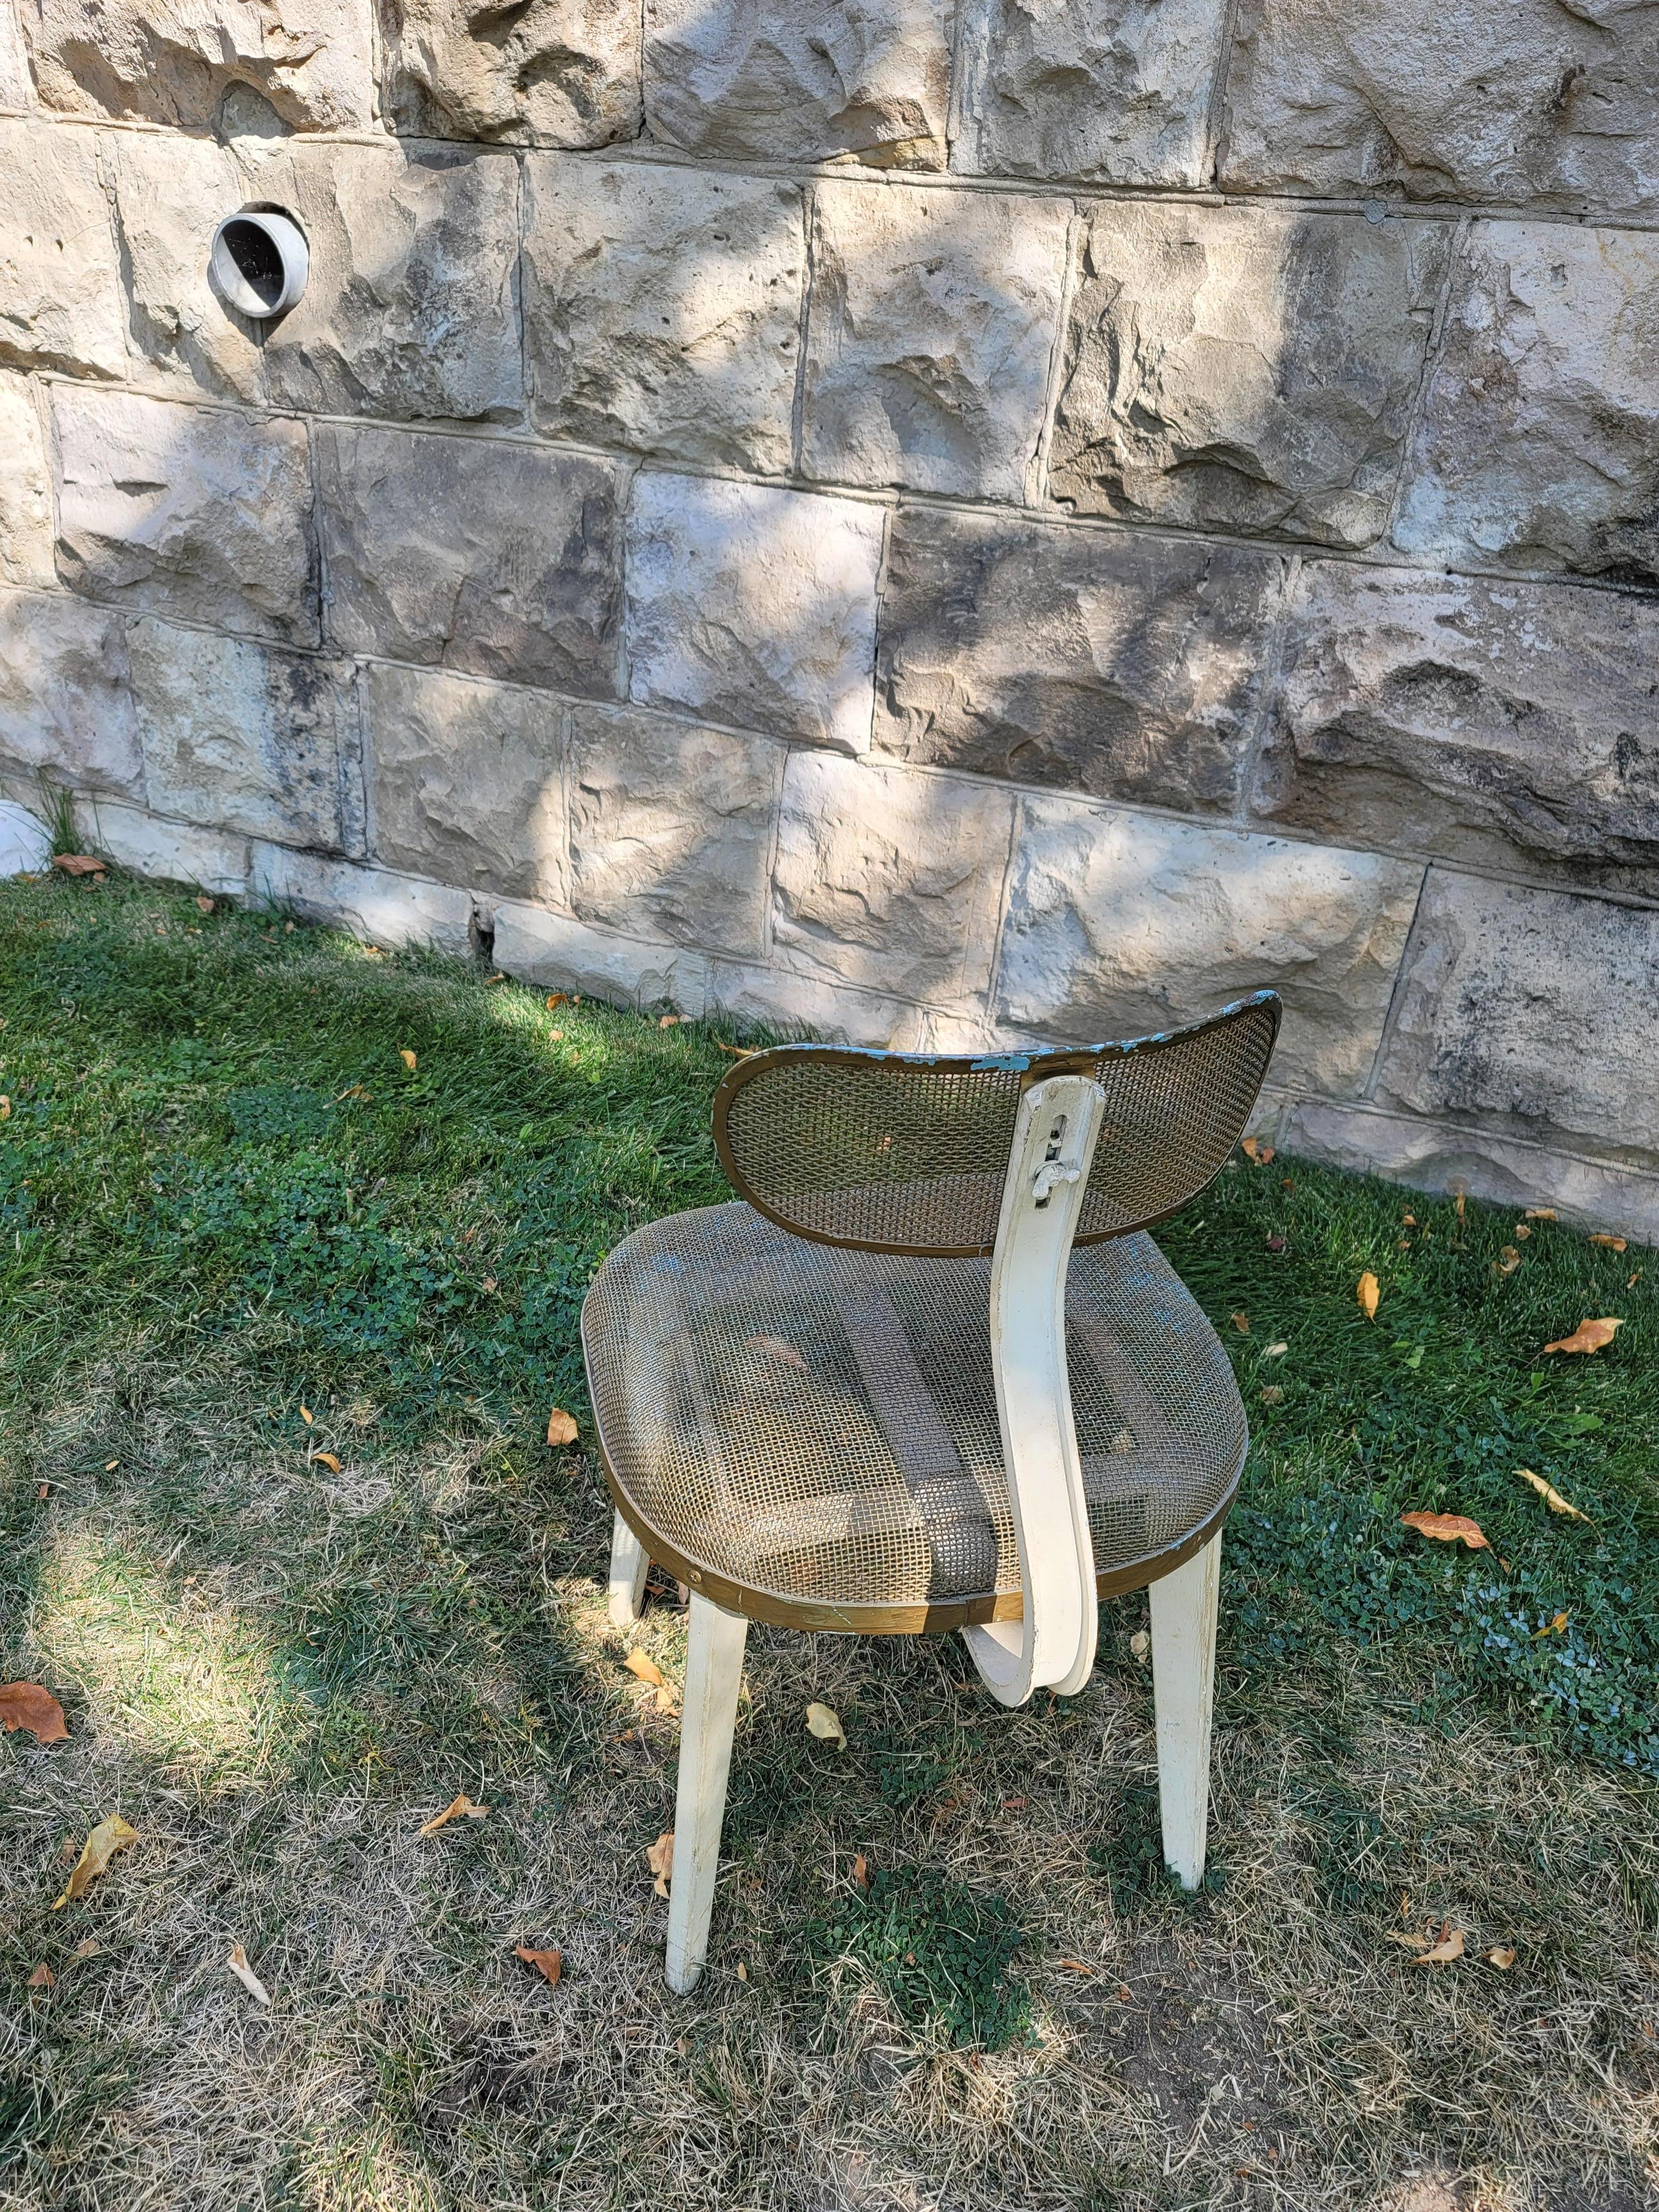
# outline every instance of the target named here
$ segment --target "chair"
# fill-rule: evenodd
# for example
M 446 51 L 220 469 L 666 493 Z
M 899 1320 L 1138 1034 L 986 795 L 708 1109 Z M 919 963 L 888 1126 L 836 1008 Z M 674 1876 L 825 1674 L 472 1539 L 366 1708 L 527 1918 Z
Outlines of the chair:
M 739 1200 L 669 1217 L 633 1232 L 598 1270 L 583 1307 L 582 1334 L 598 1438 L 616 1510 L 610 1615 L 625 1631 L 639 1616 L 648 1561 L 657 1560 L 691 1590 L 665 1972 L 674 1990 L 693 1987 L 705 1961 L 748 1621 L 866 1635 L 960 1631 L 992 1696 L 1015 1706 L 1040 1687 L 1075 1694 L 1094 1665 L 1099 1596 L 1149 1586 L 1164 1855 L 1185 1887 L 1204 1874 L 1219 1540 L 1248 1447 L 1244 1412 L 1223 1346 L 1146 1231 L 1210 1182 L 1241 1135 L 1265 1074 L 1280 1020 L 1279 999 L 1264 991 L 1180 1030 L 1100 1046 L 954 1058 L 795 1045 L 752 1054 L 727 1073 L 714 1097 L 714 1142 Z

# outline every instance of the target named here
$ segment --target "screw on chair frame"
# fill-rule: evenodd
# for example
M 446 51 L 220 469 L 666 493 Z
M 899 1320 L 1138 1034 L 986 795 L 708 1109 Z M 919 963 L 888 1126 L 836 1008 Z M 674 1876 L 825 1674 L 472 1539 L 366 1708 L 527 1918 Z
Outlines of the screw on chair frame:
M 583 1331 L 601 1454 L 617 1509 L 609 1608 L 619 1629 L 636 1619 L 649 1557 L 692 1589 L 669 1933 L 670 1984 L 690 1988 L 705 1955 L 748 1619 L 849 1632 L 912 1633 L 958 1627 L 992 1695 L 1016 1705 L 1042 1686 L 1073 1694 L 1094 1663 L 1097 1595 L 1149 1585 L 1165 1860 L 1188 1887 L 1202 1880 L 1220 1526 L 1232 1501 L 1248 1433 L 1224 1351 L 1143 1231 L 1186 1203 L 1220 1168 L 1246 1124 L 1278 1032 L 1279 1000 L 1261 992 L 1192 1027 L 1118 1044 L 978 1056 L 900 1055 L 818 1046 L 781 1047 L 738 1062 L 715 1097 L 716 1150 L 744 1203 L 674 1218 L 635 1232 L 600 1268 L 584 1308 Z M 951 1382 L 976 1299 L 978 1354 L 972 1406 Z M 793 1328 L 812 1359 L 768 1329 Z M 835 1339 L 811 1340 L 815 1313 Z

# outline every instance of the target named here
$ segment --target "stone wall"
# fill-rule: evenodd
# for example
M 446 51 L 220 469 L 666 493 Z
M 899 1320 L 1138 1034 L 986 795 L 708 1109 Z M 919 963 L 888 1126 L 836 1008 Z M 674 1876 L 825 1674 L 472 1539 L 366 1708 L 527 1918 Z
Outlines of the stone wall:
M 560 986 L 917 1047 L 1129 1033 L 1271 983 L 1290 1011 L 1262 1124 L 1302 1152 L 1659 1236 L 1659 0 L 0 0 L 0 764 L 15 796 L 41 771 L 82 793 L 86 833 L 132 866 L 273 896 L 379 937 L 489 946 L 501 968 Z M 205 272 L 216 220 L 258 203 L 292 210 L 311 243 L 309 291 L 263 331 L 220 305 Z

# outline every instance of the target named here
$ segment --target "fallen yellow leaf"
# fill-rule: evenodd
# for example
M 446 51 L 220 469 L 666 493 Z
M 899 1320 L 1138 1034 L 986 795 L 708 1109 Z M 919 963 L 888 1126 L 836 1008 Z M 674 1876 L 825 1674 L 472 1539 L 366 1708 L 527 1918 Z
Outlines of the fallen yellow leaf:
M 263 2004 L 269 2005 L 270 2002 L 270 1995 L 262 1981 L 249 1964 L 244 1947 L 239 1942 L 234 1946 L 225 1962 L 226 1966 L 256 2000 Z
M 309 1409 L 302 1403 L 299 1408 L 301 1419 L 308 1425 L 313 1425 L 313 1416 Z
M 335 1454 L 326 1450 L 318 1449 L 311 1455 L 314 1461 L 325 1466 L 337 1474 L 342 1472 L 342 1462 Z
M 1490 1548 L 1488 1541 L 1475 1522 L 1465 1516 L 1449 1514 L 1418 1511 L 1401 1516 L 1401 1522 L 1427 1537 L 1443 1541 L 1463 1541 L 1470 1550 Z
M 568 1413 L 556 1407 L 550 1413 L 547 1431 L 547 1443 L 555 1448 L 568 1445 L 575 1441 L 578 1434 L 578 1425 Z
M 106 1872 L 115 1852 L 137 1840 L 137 1832 L 122 1816 L 116 1814 L 108 1816 L 92 1829 L 62 1895 L 53 1902 L 52 1911 L 81 1898 L 93 1881 Z
M 1528 1468 L 1522 1468 L 1516 1470 L 1517 1476 L 1530 1486 L 1542 1498 L 1552 1513 L 1587 1523 L 1590 1517 L 1568 1501 L 1543 1478 Z
M 749 1978 L 747 1966 L 745 1962 L 739 1960 L 735 1970 L 737 1978 L 741 1982 L 746 1984 Z
M 662 1832 L 655 1844 L 647 1848 L 647 1863 L 654 1878 L 653 1887 L 656 1895 L 668 1897 L 672 1871 L 674 1841 L 674 1832 Z
M 542 1974 L 550 1987 L 556 1987 L 562 1971 L 562 1955 L 560 1948 L 535 1949 L 521 1944 L 514 1946 L 514 1955 L 534 1968 Z
M 1466 1196 L 1460 1193 L 1455 1195 L 1455 1208 L 1456 1217 L 1461 1220 L 1466 1217 Z
M 855 1854 L 851 1877 L 854 1884 L 864 1890 L 870 1887 L 870 1870 L 865 1852 L 860 1851 Z
M 1500 1970 L 1506 1971 L 1514 1966 L 1516 1955 L 1516 1948 L 1513 1945 L 1492 1946 L 1484 1954 L 1486 1961 Z
M 654 1687 L 664 1686 L 665 1679 L 656 1664 L 643 1650 L 637 1648 L 630 1651 L 623 1663 L 627 1668 L 642 1681 Z
M 413 1073 L 417 1069 L 417 1056 L 414 1050 L 400 1048 L 398 1054 L 409 1072 Z
M 1095 1971 L 1094 1967 L 1085 1962 L 1072 1959 L 1062 1959 L 1055 1962 L 1058 1969 L 1084 1975 L 1091 1975 Z
M 1241 1334 L 1248 1335 L 1249 1332 L 1249 1322 L 1247 1315 L 1241 1311 L 1236 1311 L 1231 1316 L 1231 1325 Z
M 1544 1351 L 1548 1353 L 1591 1354 L 1609 1345 L 1623 1323 L 1620 1317 L 1583 1319 L 1571 1335 L 1546 1345 Z
M 1359 1278 L 1356 1291 L 1358 1302 L 1368 1320 L 1375 1318 L 1379 1304 L 1380 1288 L 1376 1275 L 1367 1270 Z
M 1521 1262 L 1521 1255 L 1514 1246 L 1507 1244 L 1501 1249 L 1498 1259 L 1492 1263 L 1492 1271 L 1501 1276 L 1507 1276 L 1514 1273 Z
M 838 1749 L 844 1750 L 847 1745 L 846 1733 L 835 1711 L 821 1702 L 809 1703 L 805 1710 L 806 1726 L 815 1738 L 826 1741 L 835 1740 Z
M 1432 1947 L 1419 1953 L 1413 1962 L 1419 1964 L 1438 1964 L 1449 1963 L 1463 1955 L 1465 1939 L 1463 1930 L 1452 1929 L 1443 1923 L 1440 1938 Z
M 1143 1629 L 1133 1632 L 1129 1640 L 1129 1651 L 1138 1663 L 1144 1665 L 1148 1662 L 1151 1649 L 1151 1640 L 1149 1632 Z
M 1282 1402 L 1284 1393 L 1283 1387 L 1274 1384 L 1261 1387 L 1258 1394 L 1260 1401 L 1267 1406 Z
M 425 1838 L 434 1834 L 458 1818 L 479 1819 L 488 1815 L 488 1806 L 475 1803 L 464 1793 L 456 1796 L 444 1810 L 421 1826 L 417 1831 L 418 1837 Z
M 1594 1233 L 1589 1237 L 1588 1241 L 1590 1244 L 1607 1248 L 1617 1253 L 1623 1253 L 1627 1248 L 1627 1240 L 1621 1237 L 1602 1233 Z
M 1265 1166 L 1275 1158 L 1275 1148 L 1253 1137 L 1248 1137 L 1243 1140 L 1241 1150 L 1256 1164 Z
M 551 1010 L 567 1002 L 567 994 L 562 993 L 555 993 L 546 997 L 544 1003 L 545 1009 Z
M 1559 1217 L 1555 1208 L 1528 1208 L 1525 1212 L 1525 1218 L 1528 1220 L 1538 1220 L 1556 1221 Z
M 1268 1345 L 1264 1348 L 1262 1355 L 1263 1358 L 1276 1358 L 1285 1354 L 1289 1348 L 1287 1340 L 1279 1340 Z
M 33 1733 L 38 1743 L 46 1744 L 68 1740 L 69 1735 L 60 1702 L 42 1686 L 22 1680 L 0 1686 L 0 1721 L 8 1733 L 23 1728 Z

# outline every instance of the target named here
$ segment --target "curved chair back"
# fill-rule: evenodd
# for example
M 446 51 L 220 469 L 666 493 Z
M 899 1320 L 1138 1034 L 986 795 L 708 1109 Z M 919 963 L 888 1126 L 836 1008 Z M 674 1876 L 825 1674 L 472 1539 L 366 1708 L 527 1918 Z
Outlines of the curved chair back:
M 1058 1073 L 1086 1073 L 1102 1086 L 1106 1103 L 1074 1239 L 1086 1243 L 1127 1234 L 1167 1218 L 1212 1181 L 1242 1133 L 1265 1076 L 1282 1014 L 1277 994 L 1261 991 L 1190 1027 L 1120 1042 L 985 1055 L 920 1055 L 813 1045 L 784 1046 L 752 1054 L 729 1071 L 715 1094 L 713 1129 L 720 1160 L 737 1191 L 762 1213 L 797 1234 L 830 1244 L 921 1255 L 985 1255 L 994 1250 L 1021 1094 Z

